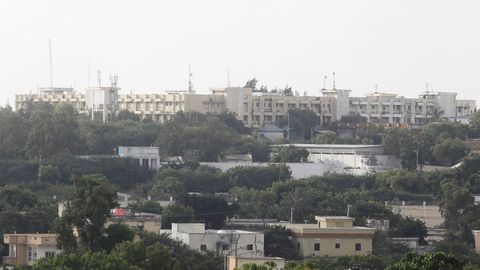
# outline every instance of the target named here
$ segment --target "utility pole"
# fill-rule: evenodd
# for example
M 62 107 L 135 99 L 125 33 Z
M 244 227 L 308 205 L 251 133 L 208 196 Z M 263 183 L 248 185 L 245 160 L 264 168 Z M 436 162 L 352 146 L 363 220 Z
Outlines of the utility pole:
M 347 206 L 347 217 L 351 217 L 349 216 L 350 214 L 350 209 L 351 205 L 349 203 Z
M 38 176 L 38 182 L 41 183 L 42 173 L 41 166 L 42 168 L 42 160 L 41 151 L 39 151 L 39 161 Z
M 52 59 L 52 48 L 51 39 L 48 39 L 49 47 L 49 60 L 50 76 L 50 89 L 52 92 L 52 94 L 54 94 L 53 85 L 53 76 Z
M 290 207 L 290 223 L 293 224 L 294 223 L 293 220 L 294 209 L 296 209 L 292 207 L 291 209 Z
M 289 111 L 287 111 L 287 139 L 290 140 L 290 122 L 289 115 Z
M 467 128 L 465 139 L 465 158 L 469 157 L 468 156 L 468 130 Z

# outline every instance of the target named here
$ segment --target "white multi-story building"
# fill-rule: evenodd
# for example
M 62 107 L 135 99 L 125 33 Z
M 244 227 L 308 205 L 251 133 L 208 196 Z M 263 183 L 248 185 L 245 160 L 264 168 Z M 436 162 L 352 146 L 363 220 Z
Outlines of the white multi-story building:
M 238 230 L 206 230 L 204 223 L 172 223 L 171 238 L 181 241 L 187 245 L 192 249 L 202 252 L 210 251 L 215 253 L 220 256 L 254 257 L 260 257 L 264 256 L 264 234 L 261 232 L 257 232 Z
M 45 102 L 50 104 L 55 105 L 62 103 L 68 103 L 78 110 L 79 113 L 83 114 L 88 112 L 86 108 L 86 100 L 85 95 L 76 91 L 72 88 L 39 88 L 37 92 L 38 93 L 20 94 L 15 95 L 15 106 L 16 110 L 27 108 L 29 104 L 34 103 Z
M 297 93 L 293 95 L 284 95 L 280 93 L 255 92 L 250 88 L 235 87 L 221 88 L 213 88 L 209 94 L 198 94 L 192 91 L 168 91 L 163 93 L 145 94 L 120 94 L 115 82 L 109 87 L 91 87 L 86 89 L 86 94 L 76 92 L 71 88 L 42 88 L 35 94 L 16 95 L 15 105 L 17 110 L 24 108 L 31 102 L 70 103 L 82 114 L 92 114 L 92 110 L 102 115 L 104 120 L 108 120 L 111 116 L 121 110 L 131 111 L 142 118 L 149 118 L 154 121 L 163 122 L 168 120 L 178 112 L 197 112 L 205 114 L 218 114 L 228 111 L 233 112 L 247 127 L 258 128 L 273 124 L 288 116 L 288 111 L 294 109 L 310 109 L 320 117 L 320 124 L 326 124 L 340 120 L 342 116 L 357 114 L 367 118 L 367 122 L 394 123 L 412 125 L 423 125 L 433 118 L 440 117 L 445 117 L 453 121 L 467 122 L 470 116 L 475 110 L 475 100 L 459 100 L 456 93 L 450 92 L 424 92 L 417 98 L 408 98 L 394 94 L 376 92 L 363 97 L 350 97 L 350 90 L 328 89 L 321 89 L 322 95 L 315 96 L 301 95 Z
M 462 118 L 467 118 L 475 111 L 475 100 L 456 100 L 457 93 L 448 92 L 430 92 L 426 91 L 417 98 L 408 98 L 394 94 L 382 93 L 376 92 L 363 97 L 350 97 L 350 112 L 355 113 L 367 118 L 368 122 L 396 123 L 417 124 L 424 124 L 433 118 L 440 117 L 445 117 L 453 121 L 463 121 Z

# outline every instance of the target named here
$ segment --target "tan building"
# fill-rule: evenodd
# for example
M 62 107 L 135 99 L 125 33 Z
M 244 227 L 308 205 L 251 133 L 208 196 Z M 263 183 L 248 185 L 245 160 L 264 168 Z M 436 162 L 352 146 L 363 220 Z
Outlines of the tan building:
M 290 224 L 284 225 L 293 232 L 293 243 L 303 257 L 318 256 L 342 256 L 367 255 L 372 253 L 372 240 L 374 237 L 375 230 L 367 227 L 353 227 L 354 218 L 342 216 L 315 216 L 317 224 Z
M 242 265 L 249 264 L 264 265 L 265 263 L 272 262 L 276 265 L 272 270 L 283 270 L 285 267 L 285 259 L 278 257 L 244 257 L 232 256 L 228 256 L 227 261 L 227 268 L 228 270 L 232 270 L 241 269 Z
M 235 87 L 222 89 L 225 93 L 226 103 L 226 109 L 236 114 L 238 119 L 242 121 L 247 126 L 257 128 L 276 123 L 286 116 L 289 110 L 296 109 L 309 109 L 319 115 L 322 123 L 327 123 L 338 120 L 337 111 L 337 99 L 333 92 L 323 96 L 303 96 L 295 95 L 289 96 L 278 93 L 271 93 L 253 92 L 251 88 L 236 88 Z M 221 92 L 222 88 L 214 90 Z
M 196 94 L 195 92 L 181 91 L 170 91 L 162 94 L 151 94 L 119 95 L 118 106 L 121 110 L 126 110 L 131 111 L 142 118 L 151 118 L 153 121 L 164 122 L 168 120 L 177 113 L 181 111 L 186 112 L 198 112 L 206 114 L 217 114 L 225 112 L 225 105 L 223 93 L 217 94 Z
M 30 94 L 16 95 L 15 106 L 17 110 L 26 107 L 29 102 L 71 103 L 82 114 L 91 114 L 92 109 L 99 114 L 105 113 L 104 119 L 108 120 L 111 114 L 123 110 L 128 110 L 143 118 L 150 118 L 154 121 L 163 122 L 168 120 L 178 112 L 197 112 L 205 114 L 217 114 L 229 111 L 235 113 L 240 120 L 248 127 L 258 128 L 273 124 L 287 116 L 288 110 L 295 109 L 310 109 L 318 115 L 322 124 L 338 121 L 344 116 L 355 113 L 367 118 L 367 122 L 392 123 L 414 125 L 423 125 L 435 116 L 435 112 L 442 111 L 442 116 L 454 121 L 466 122 L 475 109 L 475 100 L 459 100 L 456 93 L 450 92 L 424 92 L 417 98 L 408 98 L 394 94 L 376 92 L 363 97 L 350 97 L 350 90 L 332 89 L 322 89 L 319 96 L 300 95 L 296 92 L 292 95 L 284 95 L 280 93 L 273 93 L 255 92 L 250 88 L 237 87 L 219 88 L 211 88 L 209 94 L 199 94 L 192 91 L 167 91 L 162 93 L 146 94 L 121 94 L 115 83 L 110 86 L 104 87 L 100 86 L 87 88 L 85 94 L 76 92 L 71 88 L 39 88 L 38 93 Z
M 112 224 L 116 223 L 120 223 L 128 225 L 131 228 L 138 232 L 147 232 L 152 233 L 159 234 L 161 229 L 161 217 L 160 215 L 144 213 L 125 213 L 123 208 L 118 208 L 113 210 L 113 216 L 106 221 L 105 228 Z
M 69 103 L 75 108 L 82 114 L 87 113 L 86 106 L 86 99 L 84 94 L 77 92 L 72 88 L 39 88 L 37 92 L 38 93 L 20 94 L 15 95 L 15 109 L 18 110 L 23 109 L 27 107 L 29 103 L 33 103 L 46 102 L 55 105 L 62 103 Z
M 9 255 L 3 258 L 3 263 L 13 265 L 32 265 L 39 259 L 52 257 L 61 252 L 61 250 L 57 249 L 56 234 L 4 234 L 4 243 L 9 245 Z

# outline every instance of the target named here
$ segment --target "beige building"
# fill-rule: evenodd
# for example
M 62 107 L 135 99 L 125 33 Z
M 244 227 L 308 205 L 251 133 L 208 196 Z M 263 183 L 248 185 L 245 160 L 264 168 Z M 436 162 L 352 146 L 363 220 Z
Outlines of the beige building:
M 353 226 L 354 218 L 342 216 L 315 216 L 317 224 L 290 224 L 284 225 L 293 232 L 293 243 L 303 257 L 318 256 L 342 256 L 367 255 L 372 253 L 372 240 L 374 237 L 375 230 L 367 227 L 359 227 Z
M 105 227 L 107 227 L 111 224 L 118 223 L 125 224 L 137 232 L 147 232 L 152 233 L 159 234 L 161 229 L 161 215 L 154 214 L 148 213 L 134 213 L 126 209 L 121 208 L 117 208 L 112 210 L 112 216 L 106 221 Z
M 38 93 L 20 94 L 15 95 L 15 109 L 18 110 L 23 109 L 27 107 L 29 103 L 37 103 L 42 102 L 51 103 L 52 105 L 56 105 L 62 103 L 68 103 L 70 104 L 79 111 L 79 113 L 83 114 L 87 113 L 86 104 L 86 99 L 84 94 L 77 92 L 72 88 L 39 88 L 37 92 Z
M 56 234 L 4 234 L 4 243 L 8 245 L 9 255 L 3 258 L 3 263 L 11 265 L 32 265 L 39 259 L 52 257 L 61 252 L 61 250 L 57 249 Z
M 205 114 L 217 114 L 229 111 L 235 113 L 240 120 L 248 127 L 258 128 L 273 124 L 287 116 L 289 109 L 310 109 L 320 117 L 320 125 L 340 120 L 342 116 L 346 116 L 355 113 L 367 118 L 368 122 L 396 123 L 414 125 L 421 125 L 427 123 L 429 119 L 433 118 L 436 111 L 442 110 L 442 116 L 454 121 L 466 122 L 475 109 L 475 100 L 459 100 L 456 93 L 448 92 L 424 92 L 417 98 L 408 98 L 394 94 L 376 92 L 363 97 L 350 97 L 350 90 L 330 89 L 322 89 L 319 96 L 298 95 L 284 95 L 280 93 L 273 93 L 255 92 L 250 88 L 237 87 L 219 88 L 211 88 L 209 94 L 199 94 L 192 91 L 169 91 L 161 93 L 147 94 L 121 94 L 115 83 L 108 87 L 91 87 L 86 89 L 86 94 L 76 92 L 71 88 L 40 88 L 38 93 L 17 95 L 15 99 L 15 106 L 17 110 L 26 107 L 29 102 L 71 103 L 82 114 L 91 114 L 92 110 L 101 114 L 105 113 L 104 120 L 108 120 L 112 114 L 122 110 L 128 110 L 143 118 L 150 118 L 154 121 L 163 122 L 168 120 L 178 112 L 197 112 Z
M 131 111 L 142 118 L 151 118 L 153 121 L 164 122 L 168 120 L 177 113 L 181 111 L 186 112 L 198 112 L 206 114 L 217 114 L 225 112 L 225 107 L 224 96 L 221 94 L 196 94 L 195 92 L 181 91 L 171 91 L 161 94 L 144 94 L 120 95 L 118 101 L 118 105 L 121 110 L 126 110 Z
M 428 91 L 419 95 L 418 98 L 408 98 L 394 94 L 376 92 L 363 97 L 350 97 L 350 112 L 359 114 L 364 117 L 366 117 L 368 122 L 397 123 L 416 124 L 421 125 L 426 123 L 431 119 L 435 117 L 435 112 L 442 111 L 441 117 L 445 117 L 453 121 L 463 121 L 462 118 L 467 118 L 472 114 L 475 109 L 475 100 L 456 100 L 457 93 L 447 92 L 434 92 Z
M 224 91 L 226 100 L 226 109 L 236 114 L 238 119 L 242 121 L 247 126 L 257 128 L 273 124 L 279 121 L 283 118 L 287 116 L 288 110 L 297 109 L 309 109 L 319 115 L 322 123 L 330 123 L 328 122 L 339 120 L 337 113 L 339 106 L 337 106 L 336 89 L 323 96 L 307 96 L 306 94 L 302 96 L 296 95 L 288 96 L 277 93 L 271 93 L 253 92 L 251 88 L 233 88 L 217 89 L 215 91 Z M 348 100 L 346 104 L 340 108 L 348 107 Z
M 278 257 L 244 257 L 232 256 L 228 256 L 227 261 L 227 269 L 230 270 L 234 270 L 241 269 L 242 265 L 249 264 L 264 265 L 265 263 L 272 262 L 276 265 L 272 270 L 283 270 L 285 267 L 285 259 Z

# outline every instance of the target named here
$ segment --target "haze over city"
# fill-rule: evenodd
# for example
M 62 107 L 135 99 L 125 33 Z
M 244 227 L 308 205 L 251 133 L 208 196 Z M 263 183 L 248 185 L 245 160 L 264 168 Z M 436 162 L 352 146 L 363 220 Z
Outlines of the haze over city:
M 211 87 L 227 85 L 227 70 L 233 86 L 242 85 L 249 79 L 255 77 L 270 88 L 289 85 L 301 93 L 318 94 L 318 89 L 323 88 L 323 77 L 327 74 L 330 87 L 332 71 L 336 73 L 337 88 L 353 89 L 352 95 L 362 95 L 377 90 L 415 97 L 424 90 L 427 82 L 430 90 L 459 92 L 459 97 L 479 100 L 478 91 L 480 83 L 476 76 L 480 66 L 480 20 L 478 16 L 480 2 L 476 1 L 259 1 L 94 1 L 0 1 L 0 73 L 0 104 L 13 103 L 13 94 L 34 91 L 38 87 L 49 86 L 49 67 L 48 38 L 53 42 L 53 86 L 71 86 L 83 91 L 88 84 L 88 73 L 90 61 L 90 84 L 96 84 L 96 70 L 102 70 L 105 84 L 110 73 L 118 73 L 121 92 L 150 93 L 173 89 L 180 90 L 188 88 L 188 63 L 192 66 L 194 90 L 203 94 Z

